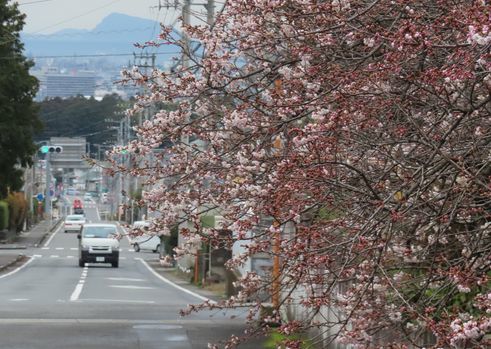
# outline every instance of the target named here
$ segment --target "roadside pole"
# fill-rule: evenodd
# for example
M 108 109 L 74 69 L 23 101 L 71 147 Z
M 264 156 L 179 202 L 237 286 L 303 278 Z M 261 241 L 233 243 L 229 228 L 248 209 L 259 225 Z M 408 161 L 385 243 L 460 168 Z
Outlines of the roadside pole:
M 51 190 L 50 185 L 51 187 L 51 179 L 50 152 L 46 152 L 46 185 L 45 202 L 45 206 L 46 214 L 47 214 L 49 218 L 50 228 L 52 224 L 52 200 L 50 190 Z

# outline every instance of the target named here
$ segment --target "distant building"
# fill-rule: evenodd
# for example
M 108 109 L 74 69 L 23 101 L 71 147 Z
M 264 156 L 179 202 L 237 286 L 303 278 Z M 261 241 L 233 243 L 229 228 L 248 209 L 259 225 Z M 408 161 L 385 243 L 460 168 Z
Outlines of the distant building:
M 82 95 L 86 97 L 92 97 L 95 95 L 96 83 L 98 77 L 96 73 L 92 71 L 83 71 L 61 72 L 57 69 L 51 67 L 36 71 L 31 71 L 32 75 L 36 76 L 40 82 L 40 88 L 36 99 L 41 100 L 48 98 L 58 97 L 65 98 L 73 96 Z

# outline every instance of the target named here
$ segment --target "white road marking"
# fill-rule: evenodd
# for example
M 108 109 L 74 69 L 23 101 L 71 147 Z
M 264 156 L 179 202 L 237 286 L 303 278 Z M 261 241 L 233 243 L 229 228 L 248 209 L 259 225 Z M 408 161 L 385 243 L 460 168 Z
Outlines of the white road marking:
M 10 299 L 10 301 L 17 302 L 25 301 L 29 301 L 29 299 L 23 298 L 18 298 L 14 299 Z
M 125 257 L 119 257 L 119 259 L 124 260 L 128 259 Z
M 82 291 L 84 284 L 85 281 L 81 279 L 80 279 L 73 292 L 70 298 L 70 301 L 77 301 Z M 86 276 L 88 269 L 88 268 L 87 264 L 86 264 L 83 269 L 82 275 L 85 274 Z
M 129 285 L 111 285 L 108 287 L 117 288 L 134 289 L 154 289 L 154 287 L 141 286 Z
M 208 319 L 189 319 L 167 320 L 137 319 L 108 319 L 100 318 L 96 319 L 72 318 L 57 318 L 59 319 L 51 318 L 0 318 L 0 324 L 41 324 L 101 324 L 105 325 L 109 323 L 114 324 L 170 324 L 170 325 L 178 323 L 180 325 L 200 325 L 209 324 L 210 320 Z M 229 319 L 224 320 L 214 319 L 213 324 L 230 324 L 231 320 Z
M 50 258 L 59 258 L 59 256 L 57 255 L 50 255 Z
M 75 289 L 72 294 L 70 298 L 70 301 L 77 301 L 79 296 L 80 296 L 82 290 L 84 285 L 83 283 L 78 283 L 75 288 Z
M 128 300 L 108 299 L 79 299 L 79 301 L 83 301 L 100 302 L 109 302 L 128 303 L 147 304 L 154 304 L 157 302 L 153 301 L 149 301 L 133 300 Z
M 73 256 L 69 255 L 65 257 L 69 259 L 72 258 L 76 258 Z
M 76 248 L 72 247 L 72 248 L 69 249 L 71 250 L 78 250 L 78 248 Z
M 34 261 L 35 257 L 30 257 L 30 259 L 24 263 L 24 264 L 8 273 L 1 275 L 0 274 L 0 279 L 7 277 L 16 273 L 27 266 L 29 264 L 33 261 Z
M 40 249 L 44 250 L 48 250 L 51 248 L 49 247 L 43 247 Z
M 98 220 L 99 222 L 101 220 L 99 210 L 97 206 L 97 204 L 95 207 Z
M 146 261 L 141 258 L 135 258 L 135 260 L 138 260 L 144 264 L 144 265 L 151 273 L 162 281 L 178 289 L 199 299 L 204 301 L 208 301 L 211 304 L 216 304 L 216 302 L 212 300 L 202 296 L 194 292 L 180 286 L 167 279 L 156 272 L 150 267 Z
M 130 278 L 112 277 L 108 277 L 110 278 L 106 278 L 107 280 L 120 281 L 128 281 L 141 282 L 148 281 L 144 279 Z
M 43 247 L 48 247 L 49 244 L 57 233 L 58 233 L 62 226 L 61 224 L 54 232 L 47 241 L 44 245 Z
M 43 255 L 39 255 L 35 254 L 37 255 L 33 255 L 33 257 L 37 258 L 41 258 L 42 256 Z
M 128 252 L 135 252 L 135 250 L 133 249 L 128 249 Z
M 64 247 L 57 247 L 56 250 L 64 250 Z

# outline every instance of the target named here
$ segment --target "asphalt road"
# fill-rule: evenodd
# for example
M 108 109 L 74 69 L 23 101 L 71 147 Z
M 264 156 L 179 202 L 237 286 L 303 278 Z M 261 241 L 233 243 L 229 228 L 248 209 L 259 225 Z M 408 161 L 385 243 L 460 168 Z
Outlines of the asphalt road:
M 126 239 L 121 239 L 120 268 L 112 268 L 109 264 L 89 265 L 83 268 L 78 267 L 78 241 L 75 233 L 65 233 L 60 228 L 41 247 L 25 251 L 31 258 L 23 267 L 8 274 L 0 275 L 0 348 L 11 349 L 96 349 L 128 348 L 149 349 L 178 349 L 207 348 L 207 343 L 220 341 L 232 334 L 239 334 L 243 327 L 243 313 L 238 311 L 232 313 L 210 312 L 201 313 L 182 318 L 178 312 L 188 305 L 202 302 L 197 297 L 162 281 L 151 272 L 145 260 L 156 256 L 150 252 L 134 253 Z M 87 219 L 95 223 L 101 218 L 95 203 L 84 203 Z M 260 348 L 256 342 L 239 348 Z

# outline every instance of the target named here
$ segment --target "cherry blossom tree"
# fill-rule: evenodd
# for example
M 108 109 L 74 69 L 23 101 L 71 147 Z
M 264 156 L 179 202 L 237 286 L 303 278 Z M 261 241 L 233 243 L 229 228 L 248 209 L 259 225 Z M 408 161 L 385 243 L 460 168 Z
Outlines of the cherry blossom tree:
M 158 111 L 138 128 L 138 140 L 115 150 L 114 159 L 123 149 L 136 159 L 129 168 L 115 164 L 114 170 L 145 178 L 146 188 L 142 203 L 161 214 L 154 222 L 151 229 L 162 234 L 181 221 L 193 222 L 194 228 L 180 230 L 190 243 L 199 239 L 215 246 L 243 241 L 247 251 L 228 262 L 232 269 L 256 253 L 266 253 L 279 262 L 279 272 L 266 279 L 251 272 L 241 277 L 239 295 L 221 303 L 195 306 L 190 309 L 240 307 L 247 301 L 258 301 L 251 309 L 249 335 L 269 330 L 268 322 L 280 323 L 279 331 L 286 334 L 317 329 L 326 348 L 332 340 L 360 347 L 404 348 L 408 346 L 474 348 L 489 346 L 491 302 L 490 282 L 491 244 L 491 75 L 491 6 L 487 0 L 393 0 L 235 0 L 227 1 L 213 26 L 187 26 L 185 30 L 192 45 L 165 27 L 155 45 L 172 44 L 181 47 L 188 60 L 171 72 L 156 70 L 146 75 L 136 69 L 124 72 L 124 79 L 147 85 L 150 93 L 138 99 L 132 114 L 153 105 L 173 104 L 175 109 Z M 200 216 L 211 211 L 223 217 L 223 227 L 233 232 L 231 237 L 201 226 Z M 257 295 L 266 290 L 276 299 L 271 317 L 255 323 L 261 300 Z M 295 320 L 281 315 L 283 309 L 293 303 L 306 309 L 308 316 Z M 336 317 L 322 317 L 323 309 L 336 309 Z M 288 339 L 287 348 L 300 348 L 300 342 Z M 232 338 L 227 345 L 234 346 L 240 339 Z M 176 253 L 187 253 L 184 245 Z M 165 143 L 163 151 L 153 151 Z M 152 151 L 156 160 L 148 160 Z

